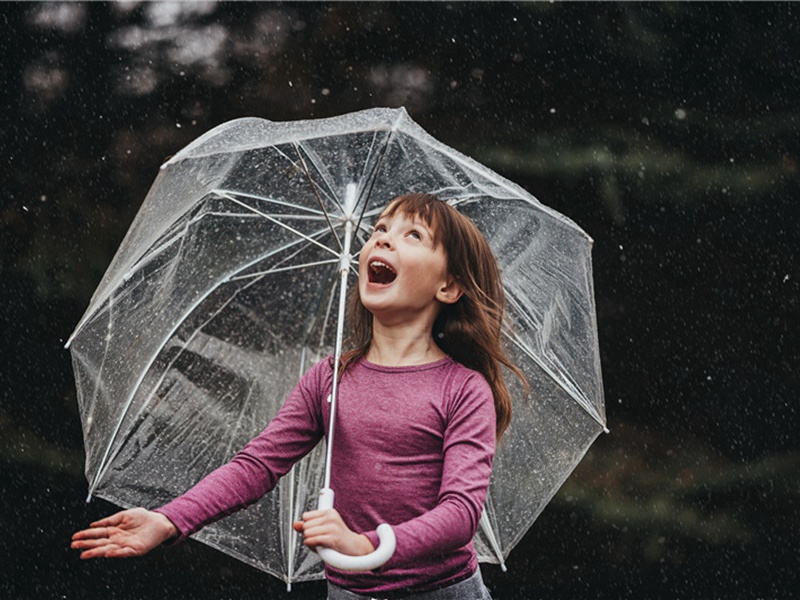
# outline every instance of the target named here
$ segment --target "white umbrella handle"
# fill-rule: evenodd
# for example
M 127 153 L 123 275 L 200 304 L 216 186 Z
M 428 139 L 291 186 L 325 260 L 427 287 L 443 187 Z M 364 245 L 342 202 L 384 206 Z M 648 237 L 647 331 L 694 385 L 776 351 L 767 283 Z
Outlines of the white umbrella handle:
M 330 566 L 344 571 L 367 571 L 375 569 L 381 566 L 391 558 L 396 548 L 396 540 L 393 530 L 390 525 L 384 523 L 378 526 L 376 532 L 379 539 L 379 547 L 370 554 L 359 556 L 349 556 L 328 548 L 318 547 L 317 552 L 324 562 Z M 321 488 L 318 503 L 318 510 L 325 510 L 333 508 L 334 491 L 329 488 Z

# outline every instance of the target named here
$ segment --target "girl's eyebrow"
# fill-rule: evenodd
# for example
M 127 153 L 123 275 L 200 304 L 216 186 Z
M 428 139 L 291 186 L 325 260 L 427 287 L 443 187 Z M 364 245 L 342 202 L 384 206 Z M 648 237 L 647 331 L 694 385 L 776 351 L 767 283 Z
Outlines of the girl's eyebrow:
M 415 217 L 411 224 L 412 227 L 424 230 L 427 235 L 433 237 L 433 233 L 431 228 L 427 224 L 424 220 L 417 217 Z
M 433 237 L 433 231 L 422 218 L 416 215 L 412 217 L 406 216 L 406 220 L 408 220 L 411 228 L 422 229 L 428 236 Z M 375 223 L 373 229 L 382 224 L 385 225 L 387 221 L 391 221 L 397 218 L 402 218 L 395 214 L 390 216 L 386 215 L 381 215 Z

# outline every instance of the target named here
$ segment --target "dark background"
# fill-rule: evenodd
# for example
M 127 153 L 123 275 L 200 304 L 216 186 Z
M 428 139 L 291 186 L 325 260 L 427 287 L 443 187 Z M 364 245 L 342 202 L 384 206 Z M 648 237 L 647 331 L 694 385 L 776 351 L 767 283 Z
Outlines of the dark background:
M 1 121 L 0 216 L 0 596 L 11 598 L 322 598 L 321 584 L 301 584 L 287 597 L 281 582 L 195 542 L 132 561 L 81 562 L 68 547 L 71 532 L 115 508 L 102 500 L 86 505 L 81 430 L 66 342 L 163 161 L 205 131 L 229 119 L 248 115 L 280 120 L 329 116 L 373 106 L 406 106 L 412 117 L 436 137 L 502 173 L 578 223 L 595 239 L 595 284 L 609 428 L 513 553 L 506 574 L 489 565 L 483 571 L 495 598 L 790 598 L 796 595 L 800 509 L 798 418 L 798 204 L 800 152 L 800 7 L 792 4 L 324 3 L 6 3 L 0 4 Z

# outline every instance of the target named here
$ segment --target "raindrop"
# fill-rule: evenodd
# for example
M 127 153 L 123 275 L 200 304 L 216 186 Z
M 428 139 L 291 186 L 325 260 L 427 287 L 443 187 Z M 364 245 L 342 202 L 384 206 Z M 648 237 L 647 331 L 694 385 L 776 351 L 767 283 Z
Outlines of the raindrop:
M 783 283 L 786 283 L 789 279 L 789 275 L 787 274 L 786 274 L 783 279 Z
M 549 112 L 551 113 L 549 114 L 554 114 L 556 111 L 557 110 L 553 107 L 554 108 L 550 108 Z
M 326 88 L 324 88 L 321 90 L 321 94 L 324 96 L 328 96 L 330 93 L 330 89 Z
M 27 207 L 23 205 L 23 207 L 22 207 L 24 211 L 27 211 L 25 212 L 29 211 L 28 207 Z
M 687 114 L 686 110 L 682 108 L 677 108 L 679 109 L 676 109 L 674 114 L 676 119 L 681 120 L 682 120 L 686 119 L 687 115 Z

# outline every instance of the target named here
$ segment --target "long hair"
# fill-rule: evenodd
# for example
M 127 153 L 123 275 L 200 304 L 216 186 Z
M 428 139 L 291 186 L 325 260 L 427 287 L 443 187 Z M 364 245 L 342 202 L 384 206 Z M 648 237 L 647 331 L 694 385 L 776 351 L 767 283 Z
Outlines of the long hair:
M 382 216 L 390 217 L 399 212 L 423 219 L 433 232 L 435 246 L 442 243 L 447 256 L 447 271 L 463 291 L 461 298 L 453 304 L 443 304 L 433 326 L 433 339 L 441 349 L 459 363 L 482 374 L 490 385 L 493 394 L 496 412 L 496 436 L 499 441 L 511 421 L 512 409 L 511 396 L 503 378 L 502 366 L 506 367 L 521 380 L 527 396 L 528 384 L 524 375 L 503 352 L 501 337 L 505 306 L 505 297 L 499 267 L 487 241 L 471 220 L 433 194 L 408 194 L 390 201 Z M 353 287 L 349 297 L 352 334 L 348 340 L 349 350 L 342 356 L 342 372 L 355 361 L 366 355 L 372 340 L 372 315 L 361 303 L 357 286 Z

